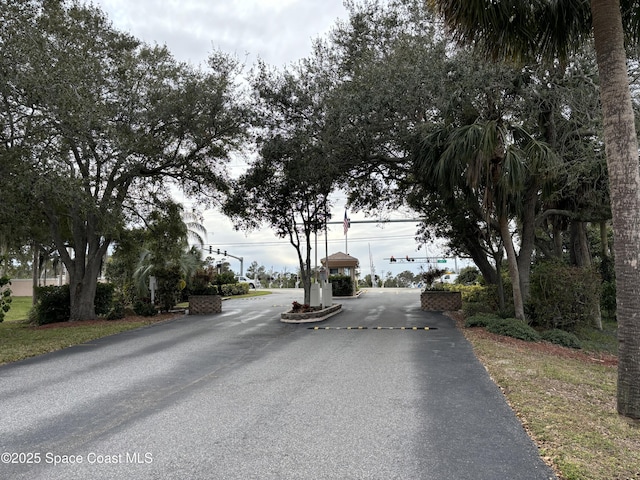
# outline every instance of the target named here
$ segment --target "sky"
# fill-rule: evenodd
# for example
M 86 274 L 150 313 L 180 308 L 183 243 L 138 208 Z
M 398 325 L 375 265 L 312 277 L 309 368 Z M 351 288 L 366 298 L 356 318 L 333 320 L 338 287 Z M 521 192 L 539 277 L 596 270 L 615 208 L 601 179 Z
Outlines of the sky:
M 244 62 L 248 69 L 259 59 L 279 69 L 311 54 L 312 40 L 327 34 L 337 20 L 347 20 L 347 12 L 341 0 L 141 0 L 92 0 L 94 4 L 106 13 L 117 29 L 128 32 L 146 43 L 166 45 L 176 58 L 196 66 L 205 66 L 208 53 L 217 50 L 234 55 Z M 433 257 L 444 254 L 437 244 L 425 245 L 420 251 L 414 238 L 418 222 L 357 223 L 379 219 L 365 217 L 362 213 L 347 211 L 352 224 L 345 238 L 342 224 L 328 226 L 328 253 L 344 252 L 359 259 L 361 276 L 370 275 L 372 263 L 376 275 L 385 276 L 388 271 L 395 275 L 407 269 L 417 274 L 427 264 L 420 262 L 419 257 Z M 240 274 L 240 262 L 235 257 L 243 258 L 244 272 L 254 260 L 269 271 L 280 272 L 295 272 L 299 269 L 296 252 L 286 239 L 280 239 L 268 228 L 248 233 L 235 231 L 232 222 L 215 210 L 202 211 L 207 235 L 204 245 L 213 247 L 215 262 L 223 259 L 215 253 L 218 248 L 229 253 L 226 258 L 232 270 Z M 333 198 L 332 216 L 334 221 L 343 222 L 346 206 L 346 194 L 336 194 Z M 323 234 L 318 240 L 317 256 L 314 242 L 313 264 L 325 257 L 325 240 Z M 412 220 L 415 216 L 409 212 L 385 212 L 384 218 Z M 461 264 L 451 259 L 436 266 L 452 269 Z M 416 258 L 414 262 L 388 262 L 391 255 L 397 259 Z M 187 200 L 184 207 L 190 208 Z

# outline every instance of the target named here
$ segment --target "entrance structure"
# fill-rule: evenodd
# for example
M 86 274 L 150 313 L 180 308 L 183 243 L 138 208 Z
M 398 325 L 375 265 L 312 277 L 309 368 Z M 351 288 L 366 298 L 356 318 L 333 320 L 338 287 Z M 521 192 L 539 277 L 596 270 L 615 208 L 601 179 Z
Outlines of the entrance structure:
M 357 291 L 356 286 L 356 270 L 359 266 L 359 260 L 356 258 L 342 252 L 338 252 L 320 260 L 322 265 L 327 269 L 330 275 L 340 275 L 349 276 L 352 281 L 352 295 L 355 296 Z

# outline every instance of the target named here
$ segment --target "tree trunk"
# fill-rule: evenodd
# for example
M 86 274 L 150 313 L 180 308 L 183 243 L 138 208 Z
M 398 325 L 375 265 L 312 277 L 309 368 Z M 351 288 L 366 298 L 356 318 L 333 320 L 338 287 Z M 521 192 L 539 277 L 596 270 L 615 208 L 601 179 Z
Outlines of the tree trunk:
M 95 234 L 95 224 L 97 220 L 95 216 L 89 215 L 85 223 L 80 215 L 76 215 L 73 220 L 73 248 L 74 256 L 72 257 L 67 249 L 66 240 L 60 233 L 60 224 L 56 215 L 51 215 L 49 219 L 52 235 L 57 251 L 69 274 L 70 304 L 70 321 L 91 320 L 97 318 L 94 305 L 96 289 L 103 258 L 107 250 L 111 240 Z
M 555 220 L 553 223 L 553 246 L 554 256 L 557 258 L 562 258 L 563 252 L 563 231 L 559 221 Z
M 492 266 L 487 257 L 487 251 L 481 248 L 477 240 L 465 238 L 464 237 L 463 242 L 466 248 L 467 252 L 470 256 L 488 284 L 497 285 L 499 280 L 497 272 Z
M 35 305 L 37 301 L 37 290 L 39 274 L 39 257 L 38 248 L 35 242 L 33 242 L 32 247 L 33 260 L 32 281 L 32 305 Z
M 509 270 L 509 275 L 512 283 L 514 307 L 515 311 L 515 317 L 520 320 L 525 320 L 523 300 L 520 285 L 520 279 L 515 250 L 508 225 L 508 220 L 506 216 L 501 215 L 499 221 L 501 235 L 505 248 Z
M 619 0 L 591 0 L 591 6 L 596 53 L 600 76 L 600 92 L 603 112 L 605 143 L 610 189 L 613 222 L 615 267 L 617 283 L 617 311 L 619 351 L 617 407 L 619 414 L 640 420 L 640 170 L 638 162 L 638 146 L 627 72 L 626 56 Z
M 604 259 L 610 258 L 609 257 L 608 232 L 606 220 L 602 220 L 599 225 L 600 229 L 601 257 Z
M 576 266 L 583 268 L 589 268 L 592 264 L 592 260 L 588 244 L 586 223 L 575 220 L 572 220 L 570 228 L 570 242 L 571 246 L 570 255 L 571 263 Z
M 83 255 L 76 250 L 75 258 L 71 258 L 65 249 L 66 254 L 63 258 L 69 274 L 70 304 L 70 321 L 91 320 L 97 318 L 95 311 L 95 297 L 102 258 L 101 251 L 105 250 L 109 245 L 101 245 L 97 251 L 89 247 L 89 255 Z
M 529 299 L 530 285 L 531 260 L 535 245 L 535 234 L 536 208 L 538 200 L 538 185 L 535 180 L 531 180 L 528 184 L 525 194 L 524 200 L 521 230 L 521 242 L 519 255 L 517 257 L 520 287 L 524 303 Z
M 506 307 L 505 295 L 504 288 L 504 283 L 502 279 L 502 250 L 500 250 L 500 254 L 495 256 L 494 259 L 496 267 L 496 281 L 498 298 L 498 302 L 499 310 L 504 311 Z

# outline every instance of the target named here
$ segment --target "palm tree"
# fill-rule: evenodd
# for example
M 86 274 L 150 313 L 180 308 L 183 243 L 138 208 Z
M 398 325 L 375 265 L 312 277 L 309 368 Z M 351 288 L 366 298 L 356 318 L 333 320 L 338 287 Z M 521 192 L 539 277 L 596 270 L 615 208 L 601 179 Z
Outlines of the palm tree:
M 458 41 L 476 46 L 491 56 L 519 61 L 565 61 L 571 53 L 593 37 L 600 76 L 600 93 L 603 112 L 605 145 L 611 194 L 611 203 L 615 241 L 614 248 L 617 285 L 617 305 L 619 356 L 617 406 L 619 414 L 640 420 L 640 296 L 637 289 L 640 284 L 640 170 L 638 160 L 638 146 L 627 71 L 625 45 L 625 31 L 630 42 L 637 43 L 640 35 L 640 5 L 632 0 L 533 0 L 526 2 L 519 0 L 425 0 L 440 13 Z
M 191 212 L 183 210 L 181 215 L 183 223 L 186 226 L 188 239 L 195 242 L 200 248 L 204 247 L 206 237 L 208 232 L 202 223 L 202 215 L 193 208 Z
M 437 129 L 424 141 L 422 151 L 416 157 L 418 168 L 422 169 L 422 176 L 431 177 L 452 195 L 464 195 L 478 198 L 488 229 L 498 230 L 507 258 L 509 274 L 513 288 L 513 299 L 516 319 L 525 320 L 524 307 L 525 293 L 521 290 L 522 281 L 516 252 L 509 225 L 512 218 L 517 217 L 516 210 L 521 202 L 515 199 L 523 189 L 528 170 L 535 170 L 531 165 L 538 160 L 548 162 L 553 156 L 546 144 L 537 141 L 518 126 L 506 124 L 505 119 L 495 120 L 478 119 L 470 124 L 450 128 L 446 126 Z

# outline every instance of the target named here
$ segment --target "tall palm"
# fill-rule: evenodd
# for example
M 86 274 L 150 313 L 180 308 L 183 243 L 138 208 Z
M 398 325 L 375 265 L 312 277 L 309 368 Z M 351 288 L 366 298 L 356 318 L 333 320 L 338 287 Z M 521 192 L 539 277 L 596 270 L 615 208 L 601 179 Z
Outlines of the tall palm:
M 204 248 L 205 241 L 208 232 L 202 223 L 202 216 L 195 209 L 190 212 L 183 210 L 181 216 L 182 220 L 186 227 L 188 239 L 196 243 L 200 248 Z
M 611 203 L 615 240 L 614 247 L 617 284 L 617 315 L 619 328 L 618 413 L 640 420 L 640 296 L 638 290 L 640 283 L 640 170 L 638 162 L 638 145 L 627 72 L 625 45 L 625 32 L 629 41 L 637 44 L 640 33 L 640 5 L 630 0 L 538 0 L 425 0 L 440 13 L 459 41 L 476 45 L 490 55 L 519 61 L 564 60 L 576 49 L 593 37 L 600 76 L 600 94 L 603 111 L 605 144 L 611 195 Z
M 537 159 L 548 161 L 552 155 L 546 145 L 537 141 L 520 127 L 493 120 L 479 119 L 470 124 L 454 127 L 444 126 L 433 131 L 425 141 L 421 152 L 417 156 L 417 162 L 423 176 L 432 177 L 444 189 L 455 194 L 480 198 L 481 208 L 489 229 L 494 229 L 499 232 L 507 257 L 509 273 L 513 289 L 513 299 L 516 318 L 524 320 L 524 294 L 521 288 L 522 282 L 515 248 L 509 226 L 512 218 L 517 217 L 520 201 L 515 201 L 528 178 L 527 171 L 537 169 L 532 165 Z

